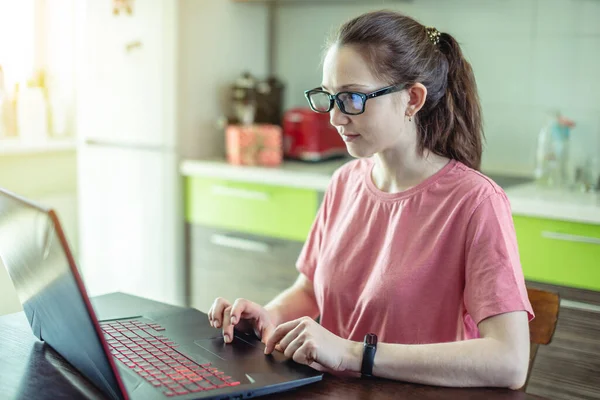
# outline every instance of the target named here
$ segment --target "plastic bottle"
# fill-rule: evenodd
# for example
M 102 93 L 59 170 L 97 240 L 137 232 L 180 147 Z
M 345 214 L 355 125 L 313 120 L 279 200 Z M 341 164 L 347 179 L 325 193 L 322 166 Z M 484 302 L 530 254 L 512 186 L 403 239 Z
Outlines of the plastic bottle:
M 542 128 L 538 136 L 538 143 L 536 155 L 536 167 L 534 175 L 538 184 L 543 186 L 564 187 L 569 184 L 568 164 L 569 148 L 569 140 L 571 133 L 571 128 L 575 125 L 573 121 L 563 117 L 559 113 L 549 116 L 547 123 Z
M 19 135 L 22 140 L 28 142 L 39 142 L 47 140 L 48 124 L 48 120 L 47 105 L 42 88 L 29 86 L 21 89 L 17 99 L 17 120 Z

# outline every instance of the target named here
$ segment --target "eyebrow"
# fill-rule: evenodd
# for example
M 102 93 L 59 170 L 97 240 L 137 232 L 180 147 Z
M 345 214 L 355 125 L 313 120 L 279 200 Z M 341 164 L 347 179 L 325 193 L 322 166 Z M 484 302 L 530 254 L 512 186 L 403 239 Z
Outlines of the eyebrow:
M 341 91 L 356 88 L 361 88 L 366 89 L 367 87 L 367 86 L 360 84 L 347 84 L 340 86 L 338 92 Z M 321 88 L 324 90 L 328 91 L 328 89 L 325 85 L 321 85 Z

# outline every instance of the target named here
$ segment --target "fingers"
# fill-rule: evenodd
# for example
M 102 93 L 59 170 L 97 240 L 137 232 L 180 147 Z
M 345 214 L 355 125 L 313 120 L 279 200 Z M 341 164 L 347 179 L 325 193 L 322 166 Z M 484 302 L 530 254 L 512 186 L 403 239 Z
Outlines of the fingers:
M 316 352 L 315 349 L 314 341 L 309 338 L 303 333 L 303 328 L 300 332 L 290 343 L 283 343 L 287 339 L 293 336 L 298 328 L 302 328 L 300 324 L 284 338 L 280 344 L 281 347 L 284 354 L 287 358 L 291 358 L 298 363 L 310 366 L 314 361 Z
M 274 349 L 276 344 L 280 342 L 287 334 L 295 328 L 301 323 L 301 318 L 296 320 L 290 321 L 280 325 L 276 328 L 270 336 L 266 343 L 265 354 L 270 354 Z
M 291 352 L 293 361 L 310 366 L 314 363 L 315 357 L 315 347 L 310 339 L 302 343 L 299 348 L 292 353 Z M 288 348 L 292 346 L 294 343 L 293 341 Z M 287 357 L 287 350 L 286 355 Z
M 230 314 L 230 320 L 231 324 L 235 326 L 239 322 L 243 316 L 246 318 L 255 318 L 256 309 L 254 311 L 253 303 L 245 299 L 236 299 L 231 307 Z
M 296 351 L 303 345 L 304 341 L 304 335 L 297 335 L 292 340 L 288 339 L 292 336 L 295 330 L 286 336 L 280 343 L 281 350 L 287 358 L 291 358 L 295 355 Z M 289 341 L 283 346 L 282 342 L 287 339 Z
M 231 324 L 230 316 L 231 310 L 231 306 L 225 309 L 223 315 L 223 319 L 222 332 L 225 343 L 230 343 L 233 339 L 233 332 L 234 328 Z
M 215 299 L 208 313 L 209 322 L 213 327 L 218 328 L 222 326 L 223 320 L 223 314 L 225 309 L 231 305 L 231 303 L 225 299 L 219 297 Z
M 269 339 L 272 335 L 275 329 L 273 325 L 269 323 L 261 329 L 260 333 L 261 337 L 261 342 L 265 344 L 266 344 Z
M 222 329 L 223 338 L 226 343 L 231 343 L 234 337 L 234 327 L 243 320 L 247 320 L 246 322 L 253 320 L 255 329 L 259 326 L 261 339 L 264 343 L 271 335 L 274 328 L 270 322 L 268 316 L 262 307 L 246 299 L 236 299 L 233 304 L 222 298 L 217 298 L 208 313 L 209 321 L 213 327 Z M 241 330 L 248 329 L 247 324 L 244 324 Z
M 222 324 L 223 335 L 225 343 L 231 343 L 234 336 L 234 326 L 241 320 L 242 316 L 246 319 L 254 317 L 255 310 L 253 308 L 254 303 L 244 299 L 238 299 L 229 307 L 225 308 L 223 315 L 223 326 Z
M 288 347 L 292 342 L 296 342 L 295 345 L 294 352 L 303 342 L 302 337 L 303 337 L 302 333 L 304 330 L 303 324 L 299 324 L 284 336 L 279 342 L 279 351 L 283 352 L 287 357 L 291 357 L 294 354 L 292 350 L 291 354 L 287 352 Z

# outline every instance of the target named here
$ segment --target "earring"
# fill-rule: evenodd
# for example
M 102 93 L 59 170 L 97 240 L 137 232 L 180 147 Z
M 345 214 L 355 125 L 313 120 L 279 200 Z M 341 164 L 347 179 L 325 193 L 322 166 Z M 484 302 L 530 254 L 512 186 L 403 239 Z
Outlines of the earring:
M 412 122 L 412 115 L 408 115 L 408 118 L 409 122 Z

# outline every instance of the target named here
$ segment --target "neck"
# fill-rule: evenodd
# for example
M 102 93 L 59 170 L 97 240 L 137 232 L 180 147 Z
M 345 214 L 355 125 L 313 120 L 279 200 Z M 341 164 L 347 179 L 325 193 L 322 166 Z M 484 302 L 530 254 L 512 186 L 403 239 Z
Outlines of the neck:
M 396 193 L 404 191 L 419 184 L 442 169 L 449 162 L 448 158 L 437 155 L 426 150 L 421 154 L 417 154 L 416 145 L 411 148 L 398 149 L 400 148 L 389 149 L 374 155 L 376 164 L 373 170 L 372 178 L 374 183 L 380 190 L 390 193 Z

